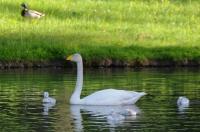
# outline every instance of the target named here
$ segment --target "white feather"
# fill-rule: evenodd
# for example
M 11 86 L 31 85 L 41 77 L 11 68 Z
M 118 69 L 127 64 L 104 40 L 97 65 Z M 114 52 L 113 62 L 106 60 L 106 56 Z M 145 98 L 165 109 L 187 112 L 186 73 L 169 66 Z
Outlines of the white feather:
M 146 95 L 146 93 L 142 92 L 127 91 L 123 90 L 109 89 L 98 91 L 88 96 L 81 99 L 80 98 L 83 82 L 83 69 L 82 58 L 80 54 L 75 54 L 73 55 L 68 57 L 67 60 L 69 60 L 73 61 L 77 63 L 77 80 L 75 89 L 70 99 L 70 104 L 75 104 L 94 105 L 128 105 L 136 103 L 142 96 Z

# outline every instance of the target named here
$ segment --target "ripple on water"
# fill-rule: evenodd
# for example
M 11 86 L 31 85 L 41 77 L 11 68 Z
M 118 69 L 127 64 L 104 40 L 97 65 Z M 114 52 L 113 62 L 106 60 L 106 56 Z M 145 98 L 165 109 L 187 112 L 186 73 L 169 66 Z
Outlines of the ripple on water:
M 84 84 L 82 96 L 85 96 L 96 91 L 106 88 L 113 88 L 129 90 L 144 91 L 149 93 L 136 103 L 136 105 L 115 107 L 111 106 L 102 106 L 98 107 L 80 106 L 74 107 L 68 104 L 70 96 L 74 88 L 76 75 L 76 70 L 53 70 L 14 71 L 0 71 L 0 127 L 2 131 L 45 131 L 126 131 L 199 131 L 200 127 L 200 82 L 195 80 L 200 80 L 200 71 L 192 69 L 184 70 L 178 70 L 152 69 L 138 70 L 126 69 L 122 70 L 90 69 L 85 72 Z M 126 117 L 120 120 L 109 120 L 107 118 L 112 111 L 118 112 L 128 107 L 139 110 L 141 114 L 131 117 Z M 42 105 L 43 91 L 47 91 L 58 101 L 56 105 L 51 107 L 46 107 Z M 186 95 L 191 101 L 190 107 L 183 109 L 179 109 L 176 104 L 177 97 Z

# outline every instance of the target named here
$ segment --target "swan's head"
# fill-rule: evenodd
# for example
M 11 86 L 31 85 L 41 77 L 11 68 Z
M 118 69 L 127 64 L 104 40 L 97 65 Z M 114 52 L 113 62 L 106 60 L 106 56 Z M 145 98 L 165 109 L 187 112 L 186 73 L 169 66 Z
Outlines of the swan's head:
M 178 99 L 178 100 L 182 100 L 183 98 L 181 95 Z
M 49 93 L 48 92 L 44 92 L 44 98 L 48 98 L 49 97 Z
M 78 53 L 71 55 L 66 58 L 66 60 L 73 61 L 74 62 L 78 62 L 82 61 L 82 58 L 80 54 Z

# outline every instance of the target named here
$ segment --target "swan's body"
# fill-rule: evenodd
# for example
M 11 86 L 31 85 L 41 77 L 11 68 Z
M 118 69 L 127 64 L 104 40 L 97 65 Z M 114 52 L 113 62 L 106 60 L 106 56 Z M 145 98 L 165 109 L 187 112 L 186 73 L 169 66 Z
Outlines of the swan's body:
M 179 97 L 177 101 L 177 105 L 180 107 L 188 107 L 189 106 L 189 102 L 190 102 L 188 98 L 182 96 L 180 97 Z
M 94 105 L 92 104 L 101 105 L 128 105 L 133 104 L 142 96 L 146 94 L 144 93 L 140 93 L 131 91 L 119 90 L 111 89 L 108 89 L 104 90 L 98 91 L 88 96 L 87 96 L 81 100 L 81 103 L 83 103 L 87 105 Z
M 56 104 L 56 100 L 53 98 L 49 97 L 49 93 L 48 92 L 44 92 L 44 97 L 42 101 L 44 103 L 46 103 L 54 105 Z
M 109 89 L 98 91 L 92 94 L 81 99 L 80 98 L 82 88 L 83 80 L 83 69 L 82 56 L 81 58 L 80 54 L 75 54 L 73 55 L 68 57 L 67 60 L 69 60 L 73 61 L 77 63 L 77 80 L 75 89 L 70 99 L 70 104 L 75 104 L 94 105 L 128 105 L 136 103 L 140 98 L 146 94 L 147 93 L 142 92 L 138 92 L 121 90 Z

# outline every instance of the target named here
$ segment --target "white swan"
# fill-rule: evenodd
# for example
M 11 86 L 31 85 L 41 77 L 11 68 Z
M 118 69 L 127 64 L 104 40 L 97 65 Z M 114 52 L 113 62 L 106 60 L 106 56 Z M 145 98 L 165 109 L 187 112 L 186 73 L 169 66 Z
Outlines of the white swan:
M 82 58 L 80 54 L 77 53 L 67 57 L 67 60 L 69 60 L 77 63 L 77 80 L 75 89 L 70 99 L 70 104 L 74 104 L 93 105 L 128 105 L 136 103 L 142 96 L 146 95 L 146 93 L 144 92 L 138 92 L 121 90 L 109 89 L 98 91 L 92 94 L 81 99 L 80 98 L 81 93 L 82 89 L 83 81 L 83 67 Z
M 49 97 L 49 93 L 48 92 L 44 92 L 44 97 L 42 101 L 44 103 L 48 103 L 54 105 L 55 105 L 56 101 L 54 98 Z

